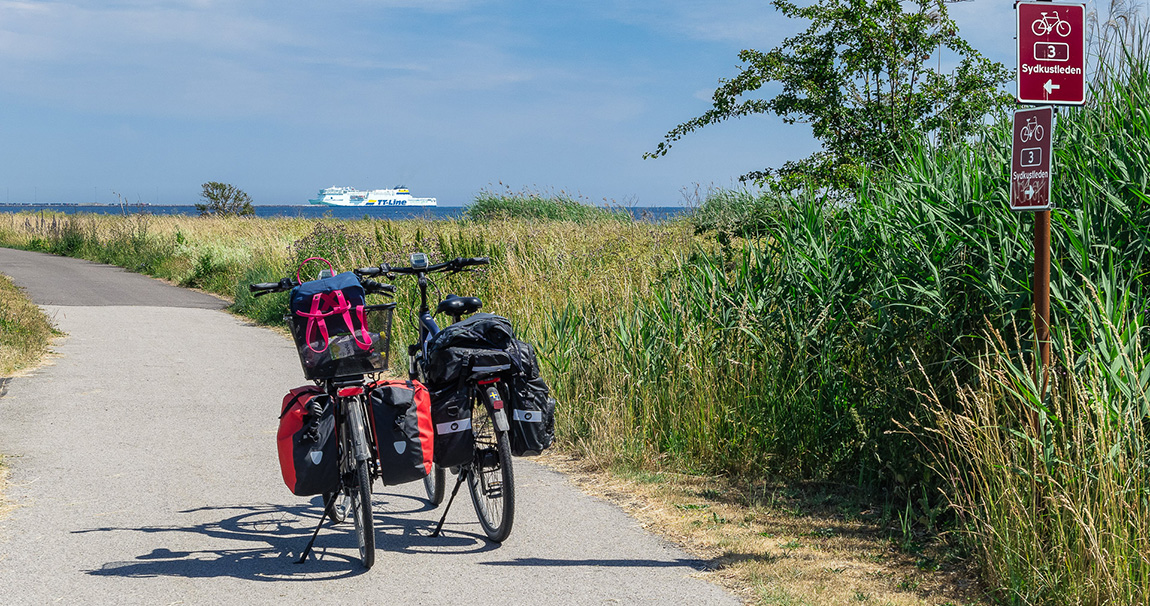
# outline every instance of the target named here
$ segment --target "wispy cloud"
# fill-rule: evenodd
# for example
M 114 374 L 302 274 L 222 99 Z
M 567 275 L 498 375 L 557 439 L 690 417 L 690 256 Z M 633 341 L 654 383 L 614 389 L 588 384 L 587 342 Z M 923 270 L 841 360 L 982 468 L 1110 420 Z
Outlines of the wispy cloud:
M 654 3 L 637 0 L 613 0 L 600 5 L 598 9 L 611 18 L 703 41 L 729 42 L 748 47 L 761 48 L 773 47 L 782 41 L 783 37 L 799 30 L 797 26 L 780 17 L 779 13 L 764 0 L 717 0 L 710 2 L 699 2 L 692 0 L 670 0 Z
M 611 0 L 588 4 L 545 0 L 350 0 L 334 3 L 205 0 L 27 1 L 0 0 L 0 95 L 8 104 L 0 120 L 0 137 L 25 140 L 21 154 L 0 149 L 0 178 L 39 179 L 41 184 L 78 182 L 83 196 L 110 177 L 196 185 L 206 180 L 235 178 L 264 201 L 301 199 L 319 186 L 343 181 L 367 185 L 380 178 L 407 180 L 457 203 L 486 183 L 500 179 L 619 197 L 637 193 L 645 203 L 674 202 L 683 184 L 726 178 L 785 160 L 799 136 L 772 137 L 769 122 L 750 119 L 710 129 L 677 147 L 674 156 L 651 162 L 640 158 L 669 128 L 708 106 L 692 95 L 732 72 L 738 48 L 776 46 L 789 31 L 765 1 Z M 69 173 L 57 168 L 60 153 L 68 154 Z
M 343 29 L 324 27 L 338 22 L 318 6 L 311 15 L 258 15 L 242 12 L 243 4 L 186 1 L 160 3 L 126 2 L 100 7 L 69 3 L 0 2 L 0 89 L 15 97 L 96 112 L 222 117 L 296 115 L 310 107 L 369 99 L 392 100 L 399 96 L 426 95 L 445 88 L 479 90 L 530 80 L 531 76 L 518 62 L 486 40 L 460 40 L 396 26 L 381 33 L 365 25 Z M 411 2 L 396 0 L 364 1 L 369 5 L 398 9 L 419 4 L 420 10 L 456 10 L 474 3 L 461 1 Z
M 473 9 L 487 3 L 483 0 L 359 0 L 359 4 L 375 7 L 413 9 L 431 12 L 447 13 Z

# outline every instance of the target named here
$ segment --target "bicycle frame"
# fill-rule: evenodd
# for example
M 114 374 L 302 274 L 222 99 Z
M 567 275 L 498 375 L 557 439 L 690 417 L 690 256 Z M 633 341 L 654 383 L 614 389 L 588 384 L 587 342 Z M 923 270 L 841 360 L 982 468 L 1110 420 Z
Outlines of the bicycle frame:
M 339 449 L 339 473 L 338 486 L 334 492 L 324 494 L 324 511 L 310 541 L 301 556 L 299 563 L 305 562 L 323 523 L 328 518 L 333 523 L 343 522 L 350 512 L 353 517 L 363 567 L 370 569 L 375 561 L 375 544 L 374 523 L 371 508 L 372 481 L 380 475 L 376 434 L 372 424 L 367 393 L 367 376 L 387 367 L 385 363 L 381 369 L 372 364 L 366 372 L 357 366 L 353 374 L 343 375 L 335 372 L 310 375 L 305 364 L 305 374 L 327 393 L 334 411 Z M 286 277 L 275 283 L 258 283 L 249 285 L 249 289 L 256 297 L 275 292 L 284 292 L 300 285 L 302 279 L 298 270 L 296 278 Z M 394 287 L 367 280 L 357 275 L 366 294 L 389 294 L 394 292 Z M 318 278 L 331 277 L 335 272 L 330 267 L 321 271 Z M 387 338 L 390 339 L 390 318 L 387 318 Z M 291 316 L 285 316 L 285 320 L 291 321 Z M 392 302 L 388 310 L 395 308 Z
M 417 315 L 419 326 L 419 339 L 417 345 L 419 354 L 425 361 L 428 357 L 428 346 L 431 341 L 441 330 L 434 318 L 429 307 L 427 293 L 428 280 L 425 272 L 418 272 L 417 277 L 417 282 L 420 294 L 420 305 Z M 473 386 L 479 393 L 475 394 L 478 400 L 484 404 L 500 431 L 509 431 L 509 426 L 503 406 L 503 400 L 496 385 L 501 381 L 497 376 L 487 379 L 477 380 Z M 409 374 L 413 377 L 417 376 L 415 352 L 408 348 L 411 359 Z M 490 396 L 494 392 L 495 397 Z
M 420 297 L 420 305 L 417 312 L 418 330 L 418 340 L 408 348 L 409 362 L 409 377 L 414 379 L 418 377 L 418 371 L 416 367 L 417 353 L 423 360 L 427 358 L 429 341 L 441 330 L 430 311 L 427 294 L 428 279 L 425 272 L 420 272 L 416 274 Z
M 419 342 L 422 354 L 427 356 L 427 348 L 430 341 L 440 330 L 431 313 L 428 305 L 427 294 L 427 288 L 428 280 L 426 274 L 421 272 L 418 276 L 417 281 L 420 293 L 421 301 L 418 316 L 420 327 L 420 338 Z
M 509 364 L 498 367 L 468 368 L 472 373 L 465 382 L 472 413 L 481 415 L 479 424 L 473 422 L 476 438 L 473 459 L 451 466 L 458 478 L 439 522 L 430 536 L 438 536 L 446 519 L 447 513 L 461 485 L 466 482 L 485 534 L 494 542 L 501 542 L 509 536 L 514 518 L 514 480 L 509 441 L 510 426 L 504 404 L 506 387 L 502 386 L 500 373 L 510 369 Z M 372 276 L 385 274 L 391 279 L 398 273 L 416 277 L 420 298 L 416 315 L 418 340 L 408 346 L 409 364 L 409 378 L 422 379 L 424 365 L 430 358 L 430 343 L 442 331 L 433 315 L 428 299 L 429 274 L 441 271 L 457 273 L 467 267 L 488 264 L 489 258 L 457 258 L 440 264 L 428 265 L 426 255 L 412 254 L 412 267 L 394 267 L 386 265 L 356 269 L 357 276 Z M 424 479 L 429 500 L 438 505 L 443 498 L 443 468 L 438 467 Z M 478 310 L 481 304 L 466 303 L 462 306 L 446 308 L 441 303 L 436 309 L 444 309 L 454 322 L 459 322 L 462 315 Z

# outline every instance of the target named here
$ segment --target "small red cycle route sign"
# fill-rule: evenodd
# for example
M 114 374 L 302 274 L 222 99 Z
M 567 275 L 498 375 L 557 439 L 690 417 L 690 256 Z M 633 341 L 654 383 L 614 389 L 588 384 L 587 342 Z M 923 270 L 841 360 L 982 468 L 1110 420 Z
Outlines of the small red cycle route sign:
M 1054 121 L 1054 108 L 1048 107 L 1020 110 L 1014 113 L 1011 175 L 1010 190 L 1010 205 L 1012 210 L 1025 211 L 1038 211 L 1051 209 L 1051 158 Z
M 1016 5 L 1018 50 L 1017 99 L 1020 103 L 1034 104 L 1082 105 L 1085 101 L 1085 4 L 1042 2 L 1020 2 Z

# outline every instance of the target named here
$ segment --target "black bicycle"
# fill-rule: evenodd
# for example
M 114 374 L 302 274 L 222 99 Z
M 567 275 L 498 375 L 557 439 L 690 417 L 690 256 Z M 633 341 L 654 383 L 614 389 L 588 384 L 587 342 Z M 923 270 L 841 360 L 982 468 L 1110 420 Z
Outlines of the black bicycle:
M 451 469 L 459 477 L 451 495 L 453 499 L 461 484 L 466 481 L 480 523 L 487 537 L 494 542 L 503 542 L 510 534 L 514 519 L 515 493 L 507 414 L 504 409 L 506 389 L 501 377 L 510 370 L 510 364 L 471 368 L 464 380 L 471 411 L 470 425 L 474 438 L 474 454 L 469 460 Z M 409 346 L 409 377 L 425 383 L 428 376 L 429 347 L 440 329 L 433 316 L 441 314 L 451 317 L 453 323 L 459 322 L 462 317 L 479 311 L 483 302 L 475 297 L 462 297 L 450 295 L 439 302 L 433 315 L 428 302 L 429 273 L 455 273 L 490 263 L 488 258 L 456 258 L 440 264 L 429 265 L 426 253 L 415 253 L 410 256 L 410 267 L 398 267 L 387 265 L 353 270 L 362 277 L 408 275 L 416 277 L 420 298 L 420 305 L 416 316 L 418 327 L 418 342 Z M 428 499 L 434 505 L 442 503 L 445 491 L 445 470 L 437 465 L 423 481 Z M 432 392 L 432 409 L 437 406 L 436 395 Z M 443 522 L 442 518 L 433 535 L 438 534 Z
M 326 516 L 334 523 L 344 522 L 349 514 L 353 520 L 361 560 L 365 568 L 371 568 L 375 558 L 375 538 L 371 502 L 372 482 L 379 474 L 376 452 L 376 440 L 368 412 L 367 377 L 385 371 L 387 367 L 392 314 L 396 304 L 364 305 L 365 330 L 373 336 L 372 355 L 363 357 L 349 364 L 344 357 L 344 363 L 325 366 L 313 363 L 307 357 L 313 355 L 309 338 L 297 317 L 285 316 L 299 349 L 306 378 L 311 379 L 327 393 L 334 408 L 340 451 L 340 483 L 337 492 L 323 495 Z M 301 284 L 298 274 L 294 279 L 288 276 L 277 283 L 250 284 L 249 289 L 257 297 L 276 292 L 290 291 Z M 391 295 L 393 287 L 368 280 L 359 280 L 367 293 Z M 332 277 L 335 272 L 329 269 L 320 272 L 318 279 Z M 310 549 L 310 543 L 300 560 L 305 560 Z M 331 357 L 338 345 L 333 342 L 328 349 L 333 349 Z

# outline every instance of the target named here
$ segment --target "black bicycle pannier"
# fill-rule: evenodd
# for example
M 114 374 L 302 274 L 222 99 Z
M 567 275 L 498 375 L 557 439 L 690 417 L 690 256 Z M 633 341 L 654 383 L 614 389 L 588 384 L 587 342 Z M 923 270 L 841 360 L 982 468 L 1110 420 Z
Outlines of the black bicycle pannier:
M 460 388 L 453 385 L 431 392 L 431 414 L 435 429 L 434 446 L 434 461 L 441 467 L 449 467 L 470 462 L 474 455 L 474 437 L 471 424 L 472 402 L 466 387 Z
M 535 456 L 552 445 L 554 438 L 554 417 L 555 401 L 549 397 L 548 387 L 540 376 L 536 353 L 529 343 L 515 339 L 510 322 L 505 318 L 491 314 L 477 314 L 449 326 L 435 336 L 428 350 L 428 358 L 425 368 L 428 382 L 433 391 L 433 418 L 440 400 L 467 401 L 467 379 L 479 372 L 499 374 L 505 382 L 508 400 L 508 416 L 512 454 L 518 456 Z M 437 417 L 436 460 L 453 457 L 440 452 L 439 421 Z
M 376 435 L 381 478 L 384 485 L 394 485 L 422 479 L 431 471 L 434 447 L 434 431 L 431 415 L 430 397 L 427 390 L 419 381 L 391 380 L 372 383 L 369 390 L 371 419 Z
M 277 446 L 283 481 L 296 496 L 306 496 L 335 492 L 339 487 L 339 449 L 336 434 L 334 411 L 328 396 L 319 388 L 309 385 L 292 390 L 284 397 L 277 436 Z
M 544 380 L 538 377 L 530 379 L 525 376 L 515 376 L 510 381 L 510 395 L 508 403 L 508 419 L 510 427 L 510 445 L 513 456 L 535 456 L 551 446 L 554 440 L 554 413 L 556 402 L 549 395 L 549 390 Z

